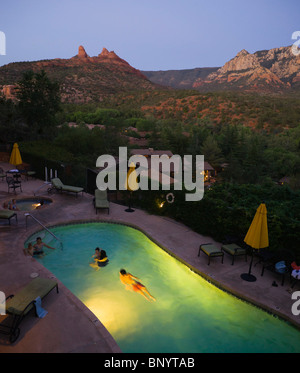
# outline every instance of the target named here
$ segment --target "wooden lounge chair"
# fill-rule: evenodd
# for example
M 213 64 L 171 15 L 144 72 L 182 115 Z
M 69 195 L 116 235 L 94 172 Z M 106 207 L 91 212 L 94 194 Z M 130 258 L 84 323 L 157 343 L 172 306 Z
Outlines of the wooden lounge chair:
M 66 191 L 64 192 L 69 192 L 76 193 L 76 198 L 77 196 L 77 194 L 81 192 L 83 193 L 83 189 L 84 188 L 80 187 L 71 186 L 63 184 L 59 178 L 53 178 L 51 181 L 54 188 L 59 191 L 61 192 Z
M 35 305 L 35 302 L 38 297 L 43 298 L 50 293 L 50 291 L 56 287 L 57 292 L 58 294 L 58 285 L 56 281 L 49 279 L 37 277 L 15 295 L 11 295 L 6 298 L 6 314 L 13 315 L 13 320 L 11 326 L 2 324 L 0 326 L 0 331 L 1 333 L 9 335 L 10 342 L 12 343 L 16 341 L 20 333 L 19 325 L 23 319 Z
M 210 263 L 210 258 L 212 257 L 216 257 L 221 256 L 222 258 L 222 263 L 223 265 L 224 253 L 224 252 L 216 247 L 214 244 L 210 243 L 205 243 L 207 244 L 201 244 L 199 248 L 198 255 L 199 257 L 201 251 L 207 255 L 208 257 L 208 266 Z
M 109 202 L 107 198 L 107 190 L 103 190 L 96 189 L 95 192 L 94 204 L 96 211 L 96 215 L 99 208 L 100 209 L 108 209 L 108 215 L 109 213 L 109 206 L 110 208 Z
M 9 222 L 9 226 L 10 224 L 10 219 L 14 217 L 16 218 L 16 222 L 18 222 L 17 215 L 15 212 L 8 210 L 0 210 L 0 219 L 7 219 Z
M 245 261 L 247 261 L 247 250 L 237 245 L 237 244 L 232 243 L 230 244 L 226 244 L 222 245 L 221 250 L 232 256 L 232 266 L 234 263 L 235 257 L 238 256 L 244 255 L 245 257 Z

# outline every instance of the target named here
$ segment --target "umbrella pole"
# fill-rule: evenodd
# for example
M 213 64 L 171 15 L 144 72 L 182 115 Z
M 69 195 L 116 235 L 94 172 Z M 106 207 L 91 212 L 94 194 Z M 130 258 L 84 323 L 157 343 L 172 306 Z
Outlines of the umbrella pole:
M 124 210 L 127 212 L 133 212 L 136 211 L 131 208 L 131 196 L 132 192 L 130 192 L 129 197 L 129 205 L 127 209 Z
M 253 248 L 252 251 L 251 260 L 248 273 L 245 273 L 241 274 L 241 278 L 246 281 L 250 282 L 254 282 L 256 281 L 256 277 L 255 276 L 251 274 L 252 265 L 253 261 Z

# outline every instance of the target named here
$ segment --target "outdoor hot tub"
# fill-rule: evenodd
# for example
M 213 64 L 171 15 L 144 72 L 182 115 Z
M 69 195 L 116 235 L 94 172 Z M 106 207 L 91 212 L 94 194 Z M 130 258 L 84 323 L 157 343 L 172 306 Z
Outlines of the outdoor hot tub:
M 52 199 L 44 197 L 28 197 L 26 198 L 17 198 L 15 199 L 13 198 L 5 202 L 3 207 L 9 209 L 19 211 L 34 211 L 32 210 L 43 208 L 49 205 L 53 202 Z

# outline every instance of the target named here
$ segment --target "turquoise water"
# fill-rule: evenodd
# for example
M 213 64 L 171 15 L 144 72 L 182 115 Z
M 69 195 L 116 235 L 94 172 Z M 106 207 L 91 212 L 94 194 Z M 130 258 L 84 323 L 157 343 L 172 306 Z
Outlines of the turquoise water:
M 89 223 L 55 227 L 50 230 L 63 241 L 63 250 L 54 250 L 46 249 L 46 255 L 38 260 L 58 278 L 98 317 L 114 338 L 123 352 L 170 352 L 174 353 L 215 352 L 300 352 L 300 332 L 285 322 L 218 289 L 165 252 L 138 230 L 123 225 L 104 223 Z M 138 293 L 126 290 L 119 278 L 119 271 L 122 267 L 139 278 L 155 298 L 156 302 L 148 301 Z M 98 270 L 89 266 L 96 246 L 106 250 L 109 258 L 109 265 Z M 43 231 L 29 238 L 26 242 L 33 242 L 37 236 L 41 236 L 45 242 L 53 246 L 59 246 L 48 232 Z

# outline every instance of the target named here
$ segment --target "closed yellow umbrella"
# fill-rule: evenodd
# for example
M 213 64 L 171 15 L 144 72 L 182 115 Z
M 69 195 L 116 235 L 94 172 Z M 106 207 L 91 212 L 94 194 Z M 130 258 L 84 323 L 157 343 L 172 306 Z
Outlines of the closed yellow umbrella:
M 259 249 L 264 248 L 269 246 L 268 230 L 267 221 L 267 211 L 266 206 L 263 202 L 258 208 L 252 222 L 246 235 L 244 241 L 250 246 L 255 249 Z
M 133 191 L 136 191 L 139 187 L 137 180 L 137 175 L 135 170 L 135 166 L 133 162 L 130 165 L 127 175 L 126 180 L 125 187 L 130 193 L 129 201 L 129 205 L 128 209 L 124 210 L 127 212 L 134 212 L 134 211 L 131 207 L 131 195 Z
M 256 213 L 246 235 L 244 241 L 253 249 L 257 249 L 265 248 L 269 246 L 268 230 L 267 221 L 267 211 L 266 206 L 263 202 L 257 209 Z M 253 259 L 253 251 L 252 249 L 252 254 L 251 261 L 248 273 L 243 273 L 241 276 L 242 279 L 252 282 L 256 281 L 256 277 L 251 274 L 251 271 Z
M 125 188 L 130 191 L 134 191 L 138 189 L 139 187 L 137 180 L 137 175 L 135 170 L 135 166 L 133 162 L 131 162 L 127 175 L 126 180 Z
M 9 163 L 16 166 L 22 164 L 22 160 L 18 146 L 18 145 L 16 142 L 13 147 L 13 149 L 11 154 Z

